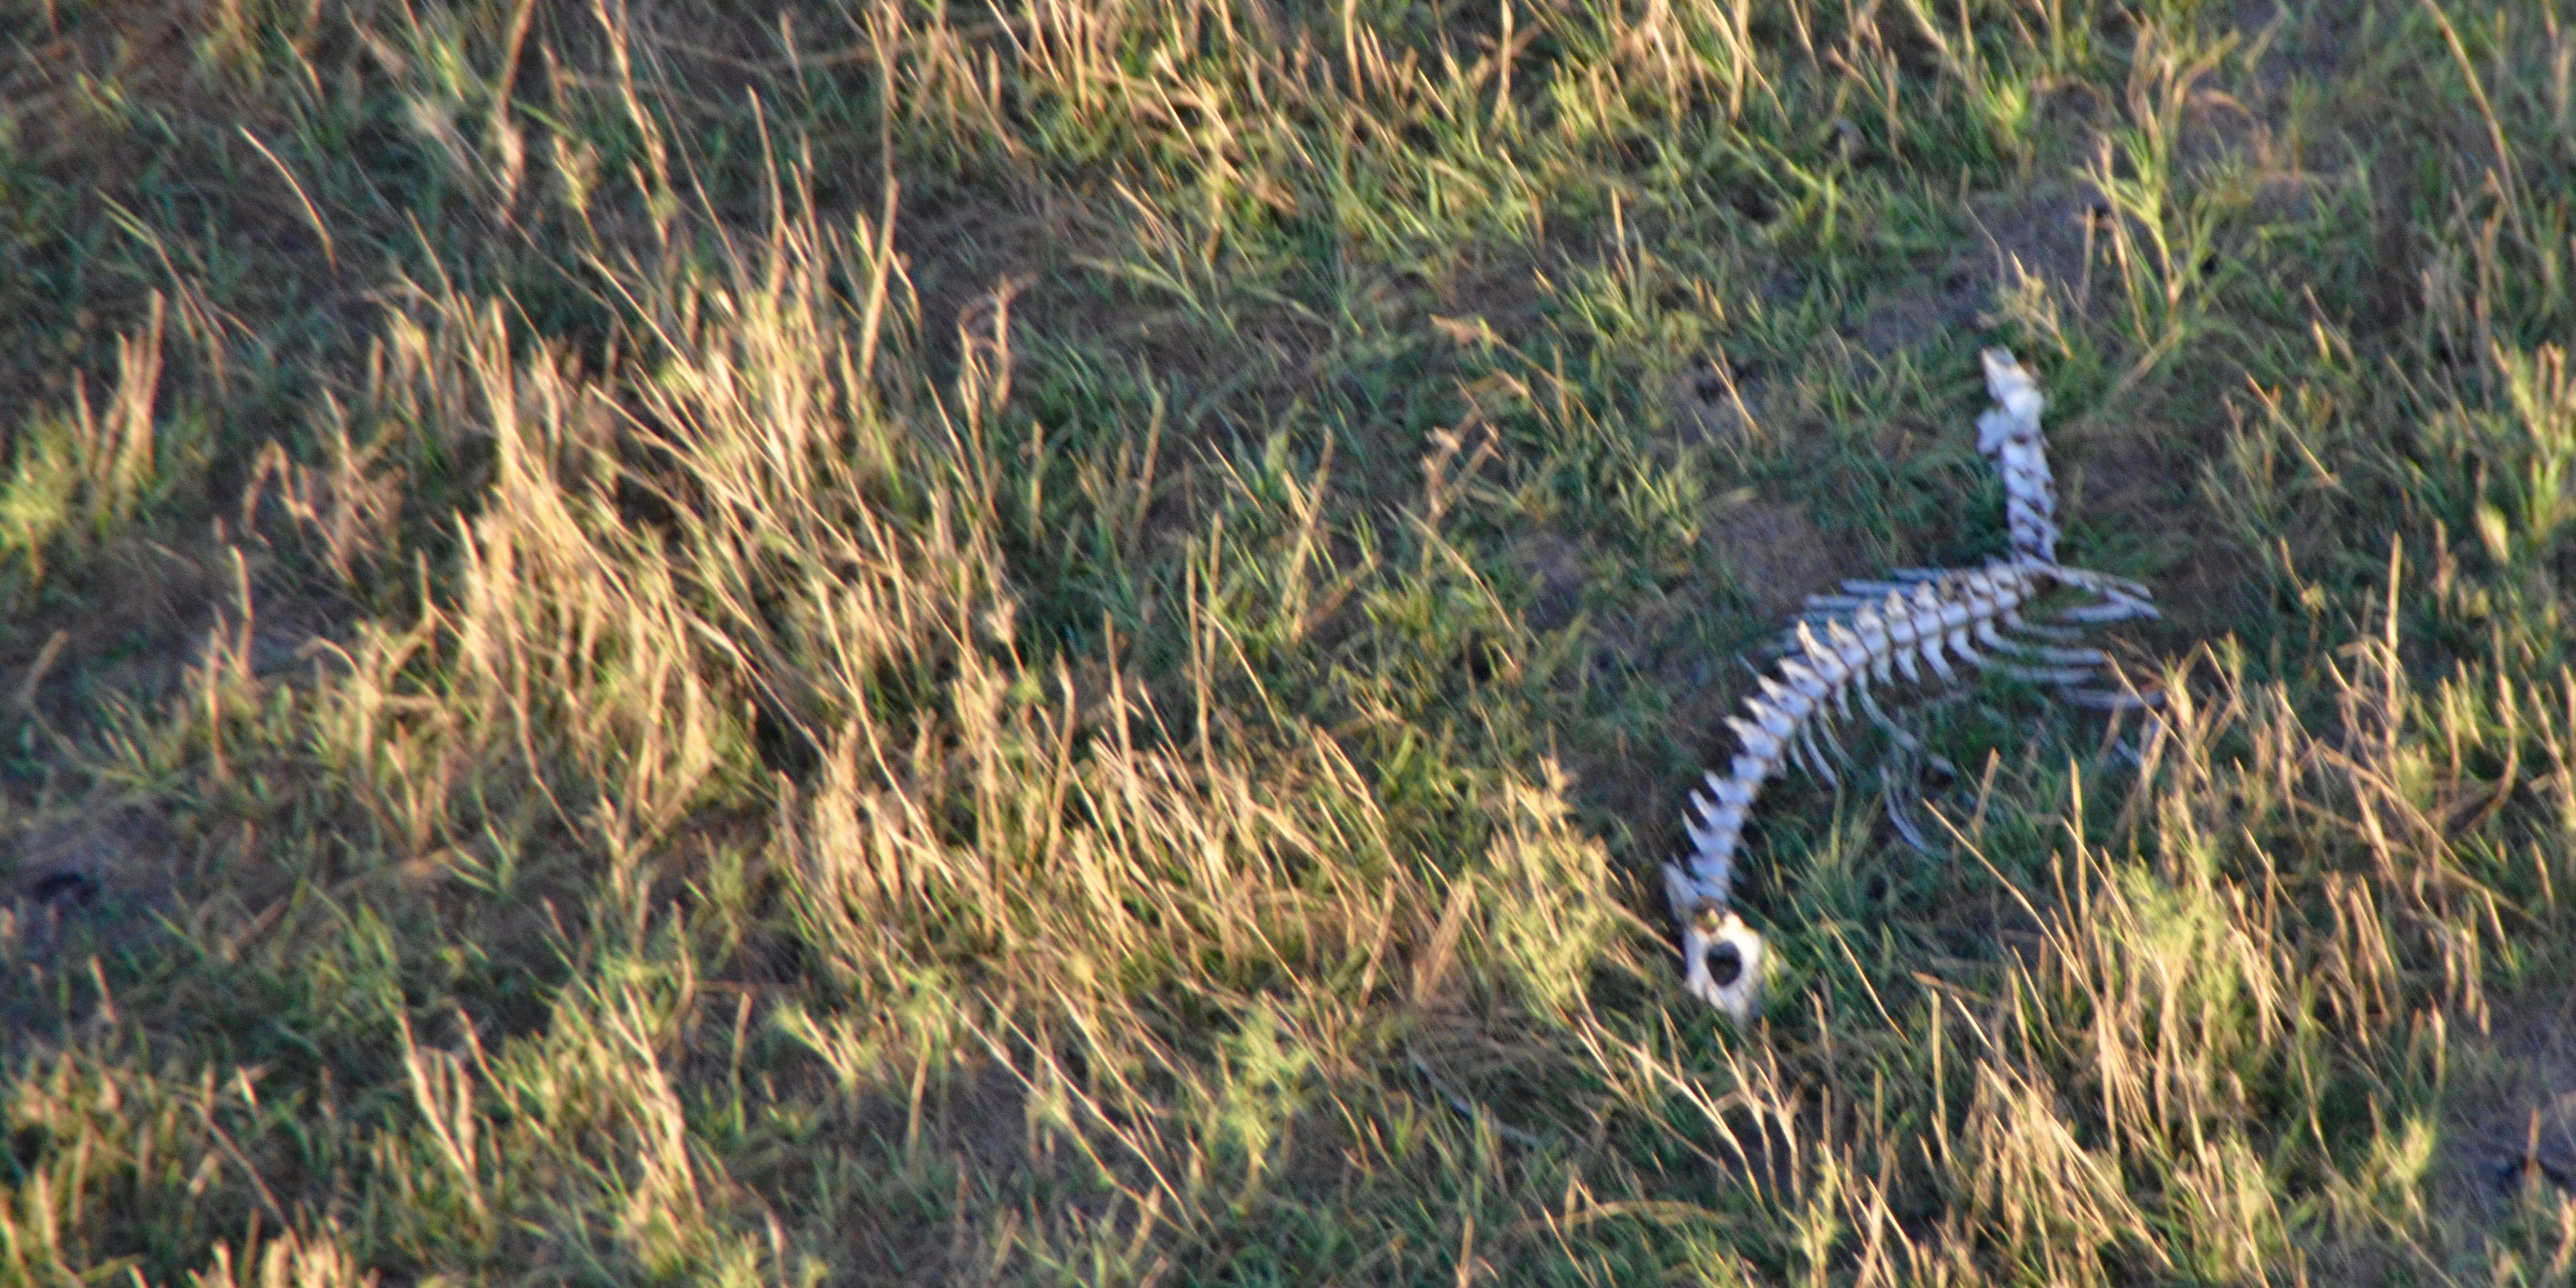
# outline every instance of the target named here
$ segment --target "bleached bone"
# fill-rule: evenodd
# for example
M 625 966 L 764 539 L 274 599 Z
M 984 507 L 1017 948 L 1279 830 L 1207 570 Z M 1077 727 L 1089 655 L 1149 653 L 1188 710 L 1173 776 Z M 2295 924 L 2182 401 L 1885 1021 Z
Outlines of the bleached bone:
M 2013 557 L 2054 564 L 2060 532 L 2055 521 L 2057 502 L 2039 417 L 2046 405 L 2033 377 L 2006 348 L 1984 349 L 1980 356 L 1993 405 L 1977 421 L 1979 452 L 1994 463 L 2005 491 L 2007 527 Z M 1949 576 L 1952 570 L 1907 567 L 1893 570 L 1881 578 L 1841 581 L 1839 594 L 1810 595 L 1805 602 L 1805 618 L 1817 623 L 1846 615 L 1888 593 Z M 2110 605 L 2091 607 L 2073 621 L 2102 622 L 2149 614 Z M 2113 598 L 2124 600 L 2149 598 L 2143 587 L 2110 579 L 2129 594 Z
M 1997 406 L 1981 414 L 1977 422 L 1979 451 L 1994 462 L 2005 490 L 2007 526 L 2014 554 L 2054 563 L 2059 532 L 2055 520 L 2056 498 L 2039 419 L 2046 403 L 2030 373 L 2005 348 L 1984 349 L 1981 358 L 1989 391 Z
M 2136 710 L 2159 705 L 2157 693 L 2071 688 L 2063 695 L 2069 702 L 2084 708 L 2111 711 Z
M 1722 943 L 1735 945 L 1739 960 L 1758 964 L 1758 953 L 1743 948 L 1751 932 L 1730 912 L 1736 850 L 1761 787 L 1791 759 L 1830 780 L 1832 775 L 1814 741 L 1848 716 L 1855 697 L 1876 723 L 1894 727 L 1872 698 L 1874 687 L 1930 673 L 1943 680 L 1956 679 L 1957 667 L 2006 670 L 2023 678 L 2071 689 L 2097 681 L 2107 658 L 2097 651 L 2065 649 L 2014 637 L 2021 610 L 2057 587 L 2077 591 L 2131 616 L 2154 611 L 2133 582 L 2032 558 L 2017 558 L 1909 584 L 1818 626 L 1802 622 L 1793 632 L 1794 646 L 1729 722 L 1740 744 L 1725 776 L 1710 772 L 1690 800 L 1691 851 L 1680 864 L 1666 864 L 1666 887 L 1683 934 L 1690 991 L 1742 1020 L 1748 1018 L 1755 993 L 1726 981 L 1701 958 Z M 2025 667 L 2004 660 L 2019 655 L 2052 664 Z
M 1890 765 L 1882 767 L 1884 813 L 1899 837 L 1915 852 L 1930 855 L 1937 852 L 1915 814 L 1910 793 L 1898 789 L 1898 783 L 1914 781 L 1920 765 L 1928 765 L 1955 779 L 1961 777 L 1955 764 L 1928 747 L 1921 738 L 1887 716 L 1866 696 L 1862 699 L 1870 715 L 1897 749 Z M 1960 694 L 1953 692 L 1916 705 L 1912 710 L 1919 711 L 1934 707 L 1950 705 L 1960 700 Z
M 1666 864 L 1667 895 L 1681 919 L 1686 989 L 1742 1023 L 1749 1018 L 1758 996 L 1766 943 L 1722 900 L 1709 900 L 1681 881 L 1679 868 Z

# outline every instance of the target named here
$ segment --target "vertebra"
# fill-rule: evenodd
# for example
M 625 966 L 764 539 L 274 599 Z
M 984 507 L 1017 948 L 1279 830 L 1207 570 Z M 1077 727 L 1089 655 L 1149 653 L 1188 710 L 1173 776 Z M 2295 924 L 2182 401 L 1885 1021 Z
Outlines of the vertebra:
M 2038 417 L 2046 404 L 2033 379 L 2008 350 L 1997 347 L 1980 353 L 1989 391 L 1997 405 L 1978 417 L 1979 451 L 1994 462 L 2005 489 L 2007 525 L 2013 551 L 2018 555 L 2053 563 L 2059 532 L 2055 522 L 2056 497 Z

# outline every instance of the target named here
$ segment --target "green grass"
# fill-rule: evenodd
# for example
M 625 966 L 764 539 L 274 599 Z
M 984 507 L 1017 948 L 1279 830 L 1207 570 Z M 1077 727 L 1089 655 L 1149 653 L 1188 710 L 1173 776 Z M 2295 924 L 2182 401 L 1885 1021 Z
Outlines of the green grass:
M 0 1283 L 308 1286 L 495 1283 L 2561 1283 L 2576 1264 L 2576 953 L 2576 681 L 2566 643 L 2576 575 L 2572 34 L 2532 4 L 1861 4 L 914 4 L 44 2 L 0 13 L 0 313 Z M 1996 682 L 1921 717 L 1960 779 L 1917 783 L 1947 852 L 1899 843 L 1871 783 L 1775 787 L 1751 832 L 1745 910 L 1781 957 L 1765 1015 L 1741 1031 L 1680 992 L 1654 867 L 1783 613 L 1836 578 L 1999 553 L 2001 497 L 1971 435 L 1983 344 L 2010 344 L 2043 379 L 2073 561 L 2153 583 L 2169 615 L 2122 646 L 2170 698 L 2158 733 Z

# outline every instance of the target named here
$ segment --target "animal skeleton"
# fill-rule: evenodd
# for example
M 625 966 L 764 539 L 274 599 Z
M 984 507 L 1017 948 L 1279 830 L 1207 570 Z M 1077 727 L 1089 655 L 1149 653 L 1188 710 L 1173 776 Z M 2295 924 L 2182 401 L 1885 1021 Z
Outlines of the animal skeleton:
M 1757 1003 L 1765 943 L 1731 907 L 1735 854 L 1751 809 L 1764 783 L 1791 761 L 1832 783 L 1840 753 L 1831 729 L 1851 717 L 1854 704 L 1909 751 L 1920 744 L 1881 709 L 1871 691 L 1896 679 L 1956 681 L 1959 663 L 2059 687 L 2080 705 L 2110 707 L 2137 702 L 2128 694 L 2090 686 L 2109 659 L 2096 649 L 2067 646 L 2078 633 L 2072 626 L 2155 616 L 2151 592 L 2136 582 L 2056 563 L 2055 493 L 2038 424 L 2044 401 L 2029 374 L 2005 349 L 1982 354 L 1990 394 L 1998 404 L 1978 420 L 1980 451 L 1994 460 L 2005 487 L 2012 556 L 1972 570 L 1901 569 L 1885 580 L 1844 582 L 1843 594 L 1814 596 L 1787 639 L 1774 676 L 1763 675 L 1742 716 L 1728 718 L 1741 747 L 1724 775 L 1708 772 L 1685 820 L 1692 850 L 1681 862 L 1664 864 L 1666 893 L 1680 925 L 1687 990 L 1743 1023 Z M 2078 592 L 2086 601 L 2030 619 L 2024 612 L 2058 588 Z

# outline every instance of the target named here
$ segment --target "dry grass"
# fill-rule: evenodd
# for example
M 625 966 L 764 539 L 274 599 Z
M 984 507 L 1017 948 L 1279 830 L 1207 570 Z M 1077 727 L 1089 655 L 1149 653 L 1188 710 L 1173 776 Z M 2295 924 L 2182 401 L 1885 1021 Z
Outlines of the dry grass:
M 2335 2 L 2260 12 L 2158 4 L 1273 5 L 1256 0 L 1002 6 L 49 1 L 0 13 L 0 829 L 12 858 L 0 934 L 0 1280 L 33 1284 L 892 1283 L 2545 1283 L 2576 1263 L 2564 1110 L 2576 785 L 2569 609 L 2570 35 L 2544 8 Z M 1810 582 L 1998 550 L 2000 499 L 1972 448 L 1977 346 L 1997 339 L 2036 359 L 2073 492 L 2067 554 L 2191 600 L 2131 664 L 2167 685 L 2167 718 L 2108 728 L 1998 682 L 1923 717 L 1966 781 L 1921 783 L 1947 856 L 1897 844 L 1866 793 L 1781 792 L 1756 822 L 1748 909 L 1785 962 L 1768 1014 L 1739 1032 L 1679 993 L 1649 879 L 1752 649 Z

